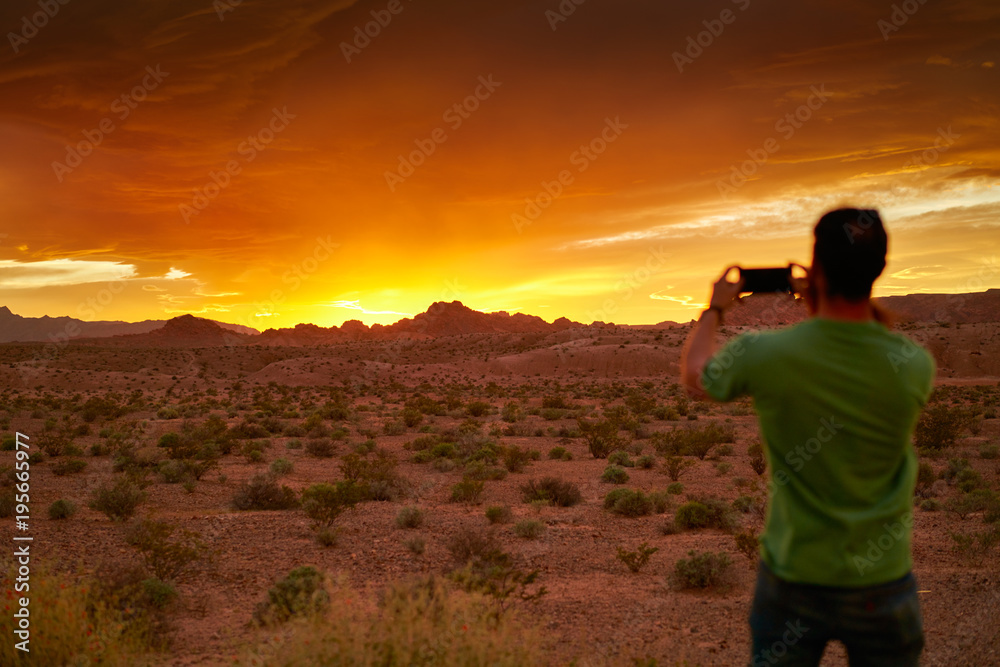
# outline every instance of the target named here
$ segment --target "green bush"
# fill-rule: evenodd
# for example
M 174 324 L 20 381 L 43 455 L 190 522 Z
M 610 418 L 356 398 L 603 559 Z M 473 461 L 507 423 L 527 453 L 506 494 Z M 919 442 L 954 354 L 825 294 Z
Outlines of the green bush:
M 730 557 L 725 553 L 703 552 L 699 554 L 692 550 L 688 552 L 688 559 L 680 559 L 676 562 L 672 576 L 672 582 L 677 589 L 701 588 L 708 588 L 725 582 L 731 562 Z
M 694 427 L 690 428 L 679 427 L 671 430 L 655 434 L 653 438 L 654 446 L 658 452 L 664 455 L 691 455 L 703 460 L 716 445 L 724 443 L 731 443 L 735 441 L 735 429 L 732 425 L 713 422 L 701 428 Z
M 636 461 L 636 467 L 643 469 L 651 469 L 655 467 L 655 457 L 651 455 L 644 455 L 639 457 Z
M 572 460 L 572 454 L 562 446 L 556 446 L 549 450 L 547 457 L 551 460 L 563 460 L 565 461 Z
M 165 608 L 179 596 L 174 586 L 155 577 L 143 580 L 142 585 L 143 596 L 148 602 L 153 607 L 161 610 Z
M 489 403 L 481 401 L 471 401 L 466 406 L 466 413 L 472 417 L 482 417 L 490 414 L 492 407 Z
M 503 449 L 503 458 L 505 467 L 509 472 L 516 473 L 522 472 L 530 463 L 532 457 L 528 450 L 514 446 L 510 446 Z
M 686 469 L 693 466 L 694 462 L 675 454 L 668 454 L 664 460 L 664 468 L 669 477 L 673 482 L 677 482 Z
M 75 514 L 77 510 L 76 504 L 69 500 L 64 499 L 60 499 L 53 502 L 48 509 L 48 515 L 50 519 L 57 520 L 65 519 L 69 518 Z
M 484 482 L 472 479 L 463 479 L 462 481 L 452 486 L 451 499 L 452 502 L 460 502 L 472 504 L 478 503 L 484 487 Z
M 587 442 L 589 451 L 594 458 L 603 459 L 616 450 L 621 449 L 627 446 L 627 440 L 619 435 L 619 423 L 610 419 L 605 419 L 595 422 L 588 422 L 582 419 L 577 419 L 578 425 Z
M 105 480 L 95 490 L 89 505 L 92 509 L 102 512 L 110 519 L 114 521 L 123 521 L 132 517 L 138 507 L 146 499 L 146 493 L 137 482 L 128 476 L 121 476 L 112 482 Z
M 284 622 L 294 617 L 317 615 L 326 611 L 330 604 L 330 597 L 324 587 L 325 577 L 311 565 L 294 569 L 283 579 L 277 582 L 268 592 L 266 601 L 259 603 L 254 612 L 254 620 L 261 625 L 272 625 Z
M 510 508 L 506 506 L 491 506 L 486 509 L 485 514 L 488 521 L 492 524 L 504 524 L 512 521 L 512 513 Z
M 88 466 L 85 460 L 73 458 L 59 460 L 51 466 L 53 473 L 58 476 L 62 476 L 81 472 Z
M 423 512 L 419 508 L 413 507 L 403 507 L 397 514 L 395 520 L 397 527 L 405 529 L 414 529 L 419 527 L 423 524 L 424 516 Z
M 286 486 L 279 486 L 273 475 L 257 474 L 249 480 L 240 485 L 230 502 L 234 509 L 243 511 L 252 510 L 268 510 L 275 511 L 292 509 L 298 507 L 298 499 L 294 491 Z
M 639 545 L 637 551 L 629 551 L 621 547 L 617 547 L 617 558 L 625 564 L 632 573 L 638 573 L 648 562 L 650 557 L 660 549 L 653 547 L 649 547 L 648 543 L 644 542 Z
M 514 527 L 514 531 L 517 536 L 526 539 L 537 539 L 545 532 L 545 524 L 540 521 L 531 519 L 525 519 L 516 523 Z
M 680 495 L 683 491 L 684 487 L 683 483 L 679 482 L 672 482 L 666 489 L 668 494 L 673 495 Z
M 629 456 L 628 452 L 621 450 L 616 450 L 609 455 L 607 460 L 609 465 L 614 465 L 624 467 L 635 467 L 635 463 Z
M 272 462 L 269 469 L 272 475 L 279 477 L 289 474 L 293 469 L 293 463 L 287 459 L 279 458 Z
M 678 508 L 675 517 L 675 522 L 679 528 L 685 530 L 707 528 L 717 528 L 728 531 L 732 530 L 737 523 L 732 508 L 723 501 L 716 498 L 701 498 L 703 499 L 690 501 Z
M 623 484 L 629 482 L 629 476 L 625 469 L 615 465 L 610 465 L 606 467 L 601 476 L 601 481 L 603 482 L 615 484 Z
M 606 495 L 604 501 L 604 508 L 614 513 L 628 517 L 635 517 L 648 515 L 653 512 L 654 504 L 652 500 L 639 490 L 622 488 L 613 490 Z
M 330 458 L 335 455 L 337 446 L 333 440 L 327 437 L 321 437 L 308 439 L 305 445 L 305 451 L 310 455 L 317 458 Z
M 759 536 L 749 531 L 744 531 L 734 534 L 734 540 L 738 551 L 748 558 L 752 562 L 756 562 L 759 557 Z
M 980 458 L 985 459 L 991 459 L 989 460 L 1000 458 L 1000 447 L 996 444 L 984 444 L 980 446 L 979 451 Z
M 368 489 L 352 480 L 345 480 L 335 484 L 323 483 L 314 484 L 302 491 L 301 505 L 307 516 L 312 519 L 316 528 L 329 528 L 344 511 L 353 507 L 368 495 Z
M 191 565 L 209 556 L 208 549 L 197 532 L 186 530 L 180 530 L 175 526 L 166 522 L 144 519 L 130 526 L 126 534 L 126 542 L 140 550 L 146 569 L 160 580 L 183 580 L 189 576 Z
M 933 403 L 926 406 L 919 418 L 914 433 L 914 443 L 919 449 L 931 452 L 939 452 L 953 445 L 962 431 L 969 424 L 971 416 L 967 409 L 949 406 L 943 403 Z
M 527 503 L 538 501 L 544 501 L 560 507 L 570 507 L 582 502 L 582 495 L 577 485 L 551 476 L 547 476 L 539 480 L 530 480 L 520 487 L 523 501 Z

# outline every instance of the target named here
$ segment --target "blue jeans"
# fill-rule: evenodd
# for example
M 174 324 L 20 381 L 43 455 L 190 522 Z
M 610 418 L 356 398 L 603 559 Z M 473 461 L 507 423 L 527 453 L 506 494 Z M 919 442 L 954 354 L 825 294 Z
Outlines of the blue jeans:
M 850 667 L 912 667 L 919 664 L 919 657 L 924 645 L 921 615 L 915 579 L 912 573 L 896 581 L 864 588 L 842 588 L 786 582 L 776 576 L 761 562 L 749 621 L 753 640 L 750 667 L 768 667 L 774 665 L 785 667 L 813 667 L 819 664 L 828 640 L 839 640 L 846 646 Z

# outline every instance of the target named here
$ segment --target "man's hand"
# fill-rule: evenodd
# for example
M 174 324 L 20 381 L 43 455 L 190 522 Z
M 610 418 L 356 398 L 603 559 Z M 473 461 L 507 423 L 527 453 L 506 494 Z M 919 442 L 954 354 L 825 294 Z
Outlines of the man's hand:
M 734 265 L 727 268 L 720 277 L 714 284 L 712 293 L 709 304 L 709 308 L 718 308 L 724 311 L 738 301 L 744 282 L 742 278 L 735 282 L 730 282 L 725 278 L 731 270 L 738 267 Z

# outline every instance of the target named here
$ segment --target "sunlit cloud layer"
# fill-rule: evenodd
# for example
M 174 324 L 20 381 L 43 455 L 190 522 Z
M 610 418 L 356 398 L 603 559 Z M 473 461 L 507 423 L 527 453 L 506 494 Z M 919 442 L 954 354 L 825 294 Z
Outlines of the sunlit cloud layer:
M 352 319 L 386 324 L 423 311 L 433 302 L 459 300 L 472 308 L 632 323 L 690 319 L 707 299 L 709 286 L 729 264 L 765 265 L 809 261 L 811 228 L 822 212 L 839 205 L 878 206 L 891 233 L 890 262 L 877 293 L 952 292 L 1000 287 L 995 251 L 1000 222 L 1000 6 L 989 0 L 926 3 L 896 26 L 891 3 L 631 2 L 589 0 L 558 20 L 559 2 L 401 2 L 387 19 L 385 3 L 345 0 L 245 0 L 237 5 L 184 0 L 69 2 L 33 33 L 22 21 L 39 10 L 34 1 L 13 0 L 0 6 L 0 25 L 9 36 L 0 56 L 0 303 L 21 314 L 135 320 L 191 313 L 261 328 L 312 322 L 328 327 Z M 715 24 L 725 8 L 733 20 Z

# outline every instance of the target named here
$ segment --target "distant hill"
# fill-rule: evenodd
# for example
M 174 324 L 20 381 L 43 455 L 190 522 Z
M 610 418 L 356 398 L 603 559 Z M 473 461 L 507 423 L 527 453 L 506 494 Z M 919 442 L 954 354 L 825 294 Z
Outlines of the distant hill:
M 169 321 L 165 320 L 148 320 L 132 323 L 120 321 L 85 321 L 69 317 L 54 317 L 44 316 L 39 318 L 23 317 L 13 313 L 4 305 L 0 310 L 0 342 L 45 342 L 84 338 L 99 338 L 130 334 L 142 334 L 161 328 Z M 252 328 L 239 325 L 216 322 L 220 327 L 238 333 L 254 335 L 260 332 Z
M 954 324 L 961 323 L 1000 322 L 1000 289 L 990 289 L 984 292 L 956 294 L 914 294 L 899 296 L 882 297 L 877 300 L 880 304 L 903 320 L 928 323 L 941 322 Z

